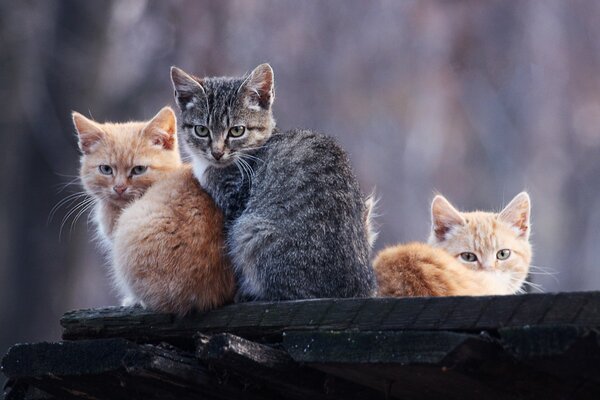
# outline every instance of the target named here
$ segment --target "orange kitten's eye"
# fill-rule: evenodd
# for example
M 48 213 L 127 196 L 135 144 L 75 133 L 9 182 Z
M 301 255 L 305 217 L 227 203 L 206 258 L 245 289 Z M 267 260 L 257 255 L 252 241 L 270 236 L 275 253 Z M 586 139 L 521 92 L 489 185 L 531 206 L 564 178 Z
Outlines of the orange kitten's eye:
M 99 167 L 98 168 L 100 173 L 104 175 L 112 175 L 113 170 L 112 169 L 109 165 L 99 165 Z
M 146 166 L 134 166 L 131 171 L 131 175 L 140 175 L 146 172 L 148 167 Z
M 201 138 L 205 138 L 209 136 L 209 130 L 206 126 L 202 125 L 198 125 L 194 126 L 194 132 L 196 136 Z
M 470 252 L 464 252 L 460 254 L 460 258 L 461 257 L 463 261 L 472 263 L 477 261 L 477 257 L 474 253 Z
M 505 260 L 509 258 L 511 254 L 511 251 L 508 249 L 503 249 L 497 252 L 497 259 L 500 260 Z
M 237 126 L 235 126 L 231 128 L 230 127 L 229 134 L 230 136 L 235 138 L 236 137 L 241 137 L 245 132 L 245 127 L 241 125 Z

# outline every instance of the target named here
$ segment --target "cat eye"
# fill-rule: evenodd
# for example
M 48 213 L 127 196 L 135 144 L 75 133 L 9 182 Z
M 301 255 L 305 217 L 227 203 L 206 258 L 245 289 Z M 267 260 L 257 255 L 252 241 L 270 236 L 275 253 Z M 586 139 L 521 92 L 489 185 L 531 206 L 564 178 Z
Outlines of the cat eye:
M 229 136 L 233 137 L 235 137 L 233 138 L 242 136 L 245 132 L 245 127 L 241 125 L 237 126 L 235 126 L 229 129 Z
M 497 252 L 497 259 L 500 260 L 505 260 L 509 258 L 511 254 L 511 251 L 508 249 L 503 249 Z
M 134 166 L 131 171 L 131 175 L 140 175 L 146 172 L 148 167 L 146 166 Z
M 470 252 L 464 252 L 460 254 L 460 258 L 461 257 L 463 261 L 472 263 L 477 261 L 477 257 L 474 253 Z
M 100 173 L 104 175 L 112 175 L 113 170 L 112 170 L 111 166 L 107 165 L 99 165 L 99 167 L 98 168 Z
M 209 133 L 209 129 L 206 126 L 202 125 L 198 125 L 194 126 L 194 132 L 197 137 L 203 138 L 208 137 Z

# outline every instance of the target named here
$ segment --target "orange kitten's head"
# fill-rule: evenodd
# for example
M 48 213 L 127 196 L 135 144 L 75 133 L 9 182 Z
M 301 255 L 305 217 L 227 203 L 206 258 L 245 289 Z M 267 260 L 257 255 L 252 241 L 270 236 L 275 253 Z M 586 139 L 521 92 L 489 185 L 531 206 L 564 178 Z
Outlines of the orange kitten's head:
M 491 273 L 505 283 L 507 293 L 514 293 L 520 288 L 528 273 L 532 255 L 532 250 L 529 242 L 530 228 L 530 198 L 526 192 L 521 192 L 500 213 L 480 212 L 459 212 L 442 196 L 435 196 L 432 205 L 432 232 L 429 240 L 430 244 L 444 249 L 459 261 L 474 270 Z
M 172 108 L 164 107 L 150 122 L 106 123 L 101 124 L 91 120 L 76 112 L 72 116 L 79 140 L 79 146 L 82 152 L 80 175 L 84 187 L 89 193 L 118 207 L 122 207 L 143 194 L 146 189 L 166 173 L 180 166 L 181 162 L 176 139 L 176 118 Z

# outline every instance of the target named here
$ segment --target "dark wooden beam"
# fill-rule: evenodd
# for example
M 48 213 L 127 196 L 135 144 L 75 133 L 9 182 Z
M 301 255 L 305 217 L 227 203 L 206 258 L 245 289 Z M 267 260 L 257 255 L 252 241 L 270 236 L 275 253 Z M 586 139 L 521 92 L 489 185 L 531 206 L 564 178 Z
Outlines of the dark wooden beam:
M 268 338 L 279 341 L 283 330 L 378 330 L 385 331 L 408 330 L 451 330 L 475 332 L 506 327 L 517 327 L 529 325 L 570 325 L 582 327 L 600 327 L 600 292 L 584 292 L 582 293 L 532 294 L 516 296 L 421 298 L 324 299 L 268 303 L 257 302 L 236 304 L 180 319 L 168 314 L 156 314 L 140 308 L 112 308 L 74 311 L 65 314 L 61 320 L 64 339 L 75 340 L 79 339 L 121 337 L 139 341 L 180 341 L 184 338 L 191 338 L 196 332 L 213 333 L 231 333 L 248 338 Z
M 168 346 L 140 345 L 121 339 L 102 339 L 72 342 L 26 344 L 13 346 L 2 361 L 2 369 L 5 375 L 18 385 L 32 386 L 58 398 L 70 399 L 75 398 L 116 400 L 147 399 L 227 399 L 236 398 L 261 399 L 273 399 L 277 398 L 272 391 L 247 390 L 243 385 L 232 380 L 225 385 L 192 354 Z M 14 399 L 25 399 L 26 390 L 20 398 L 15 390 Z
M 363 399 L 383 397 L 383 393 L 375 391 L 346 380 L 337 378 L 299 365 L 283 350 L 260 344 L 229 334 L 221 334 L 210 336 L 201 334 L 197 336 L 198 342 L 197 357 L 212 367 L 238 375 L 243 379 L 254 384 L 263 384 L 280 393 L 281 397 L 300 400 L 311 399 L 319 400 L 334 399 Z
M 284 332 L 282 345 L 293 359 L 305 365 L 378 390 L 386 387 L 391 397 L 426 399 L 448 398 L 465 399 L 541 398 L 550 399 L 579 398 L 600 398 L 600 346 L 596 330 L 585 328 L 544 326 L 539 328 L 524 327 L 502 329 L 500 336 L 439 331 L 405 331 L 397 332 L 375 331 L 348 331 Z

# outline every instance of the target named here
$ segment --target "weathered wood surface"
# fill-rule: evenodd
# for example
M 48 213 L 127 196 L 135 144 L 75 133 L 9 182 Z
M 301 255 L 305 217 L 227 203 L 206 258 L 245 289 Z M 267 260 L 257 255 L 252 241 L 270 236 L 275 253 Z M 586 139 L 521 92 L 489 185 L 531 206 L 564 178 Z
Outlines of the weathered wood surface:
M 211 337 L 200 333 L 197 338 L 198 342 L 197 353 L 198 358 L 206 363 L 211 367 L 218 370 L 236 374 L 243 380 L 247 380 L 253 383 L 266 385 L 281 393 L 283 397 L 301 400 L 310 399 L 362 399 L 379 397 L 378 392 L 342 379 L 338 379 L 298 364 L 285 351 L 251 341 L 229 334 L 219 334 Z
M 135 398 L 160 399 L 193 399 L 202 396 L 209 399 L 226 399 L 241 395 L 240 391 L 228 386 L 217 385 L 207 368 L 200 363 L 192 354 L 172 348 L 149 345 L 140 345 L 121 339 L 98 340 L 70 342 L 25 344 L 13 346 L 1 363 L 3 372 L 10 380 L 18 380 L 36 387 L 58 398 L 130 399 Z M 258 399 L 264 397 L 254 396 Z
M 517 398 L 536 399 L 600 398 L 600 340 L 596 329 L 567 326 L 545 326 L 500 329 L 500 335 L 476 334 L 436 331 L 371 332 L 367 331 L 285 332 L 282 345 L 294 360 L 311 367 L 380 390 L 386 386 L 390 396 L 400 398 L 433 399 L 439 398 L 454 399 L 493 399 Z
M 209 312 L 181 318 L 166 314 L 157 314 L 138 308 L 114 308 L 75 311 L 66 314 L 61 321 L 66 342 L 15 345 L 3 360 L 2 370 L 10 379 L 6 398 L 10 400 L 75 399 L 168 399 L 172 398 L 243 399 L 439 399 L 575 399 L 600 399 L 600 292 L 536 294 L 522 296 L 388 299 L 328 299 L 272 303 L 250 303 L 233 305 Z
M 569 325 L 583 327 L 600 326 L 600 292 L 584 292 L 580 293 L 534 294 L 515 296 L 420 298 L 330 299 L 307 300 L 273 303 L 249 303 L 235 304 L 205 313 L 193 315 L 182 319 L 169 314 L 157 314 L 138 308 L 111 308 L 73 311 L 65 314 L 61 321 L 64 339 L 104 338 L 119 337 L 151 342 L 189 339 L 198 331 L 206 333 L 231 333 L 248 338 L 279 337 L 285 330 L 377 330 L 386 331 L 409 330 L 437 330 L 476 331 L 531 325 Z
M 330 399 L 334 398 L 353 399 L 373 398 L 377 392 L 368 388 L 350 383 L 318 371 L 299 366 L 285 352 L 229 335 L 220 335 L 213 338 L 201 336 L 196 355 L 168 346 L 141 345 L 122 339 L 85 340 L 72 342 L 26 344 L 13 346 L 2 362 L 3 371 L 11 381 L 10 398 L 21 399 L 65 398 L 124 399 L 284 399 Z M 45 391 L 26 396 L 31 386 Z

